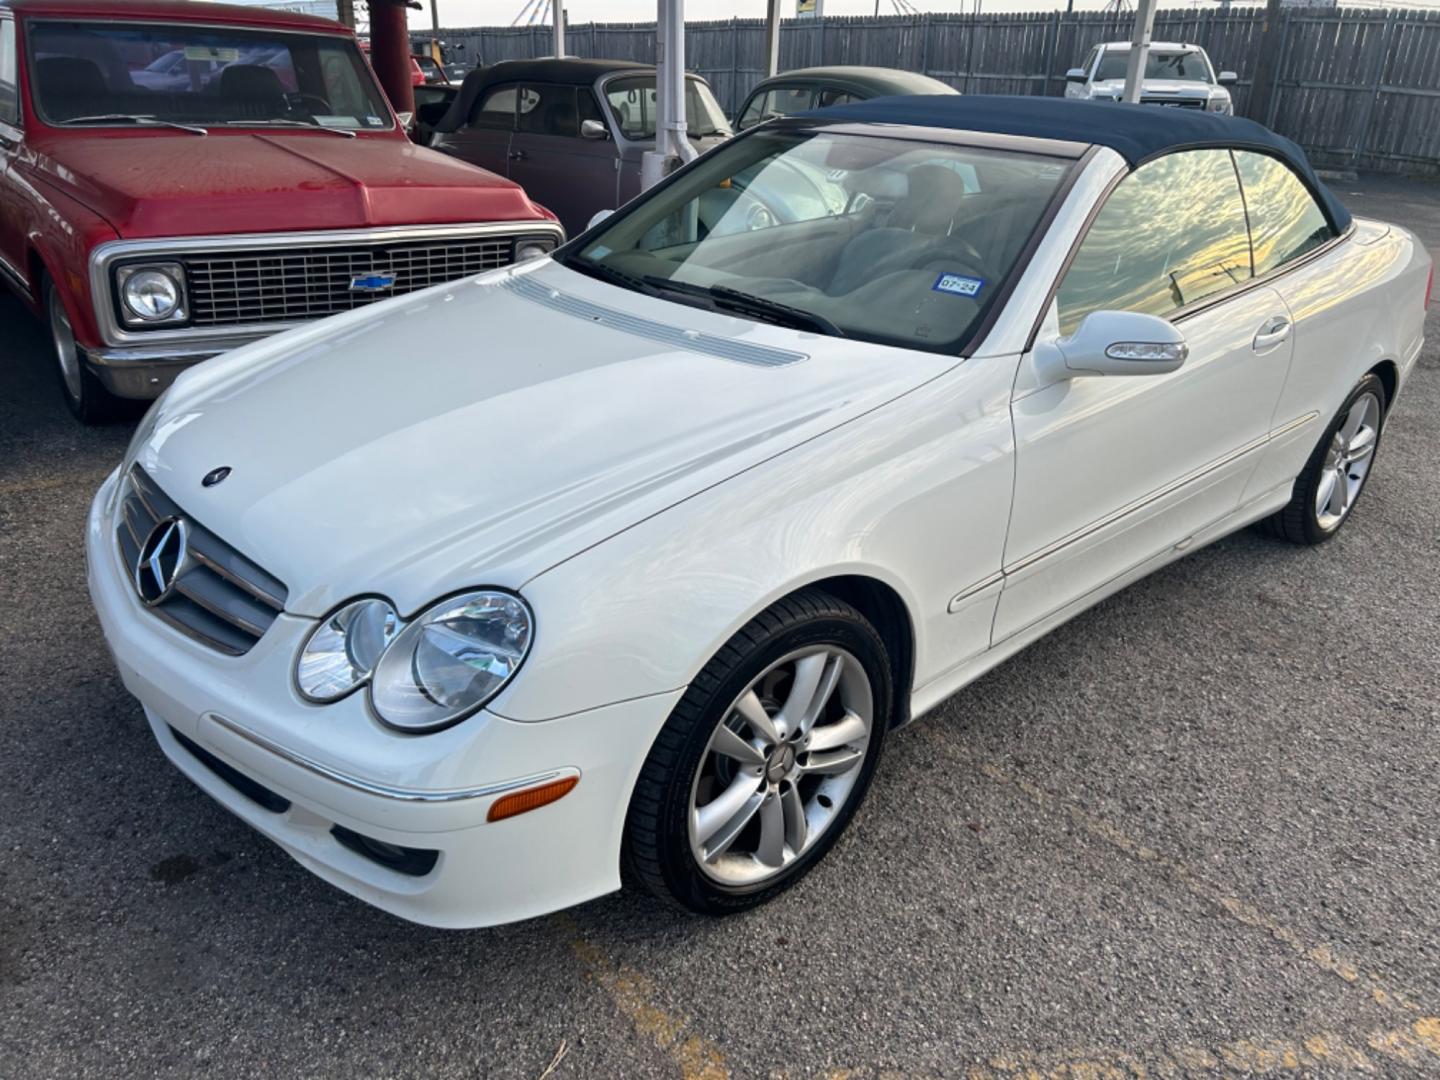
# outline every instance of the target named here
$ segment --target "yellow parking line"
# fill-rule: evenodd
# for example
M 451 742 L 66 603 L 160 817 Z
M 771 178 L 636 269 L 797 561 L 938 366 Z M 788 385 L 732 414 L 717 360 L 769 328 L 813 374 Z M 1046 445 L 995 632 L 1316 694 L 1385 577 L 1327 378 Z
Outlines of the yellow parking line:
M 1206 1075 L 1282 1075 L 1292 1073 L 1312 1073 L 1315 1069 L 1374 1072 L 1394 1063 L 1434 1069 L 1440 1062 L 1440 1018 L 1426 1017 L 1400 1028 L 1374 1032 L 1358 1041 L 1327 1031 L 1296 1038 L 1260 1038 L 1239 1040 L 1212 1046 L 1184 1044 L 1137 1052 L 1095 1050 L 1053 1053 L 1015 1053 L 995 1056 L 965 1072 L 969 1080 L 1146 1080 L 1150 1078 Z
M 693 1021 L 687 1017 L 668 1013 L 657 1005 L 653 982 L 635 970 L 615 962 L 601 949 L 585 939 L 577 923 L 569 914 L 561 913 L 552 918 L 567 937 L 572 951 L 585 967 L 587 974 L 601 986 L 618 1009 L 640 1034 L 649 1038 L 679 1066 L 683 1080 L 728 1080 L 731 1074 L 719 1049 L 693 1029 Z
M 1140 861 L 1162 868 L 1194 895 L 1215 906 L 1237 922 L 1265 932 L 1312 965 L 1352 985 L 1361 986 L 1378 1005 L 1403 1013 L 1423 1012 L 1419 1004 L 1389 980 L 1338 955 L 1330 945 L 1306 943 L 1301 936 L 1256 907 L 1211 884 L 1183 864 L 1130 837 L 1120 829 L 1022 777 L 1005 772 L 993 763 L 980 760 L 969 748 L 941 740 L 950 751 L 996 782 L 1018 790 L 1033 802 L 1065 814 L 1083 830 Z

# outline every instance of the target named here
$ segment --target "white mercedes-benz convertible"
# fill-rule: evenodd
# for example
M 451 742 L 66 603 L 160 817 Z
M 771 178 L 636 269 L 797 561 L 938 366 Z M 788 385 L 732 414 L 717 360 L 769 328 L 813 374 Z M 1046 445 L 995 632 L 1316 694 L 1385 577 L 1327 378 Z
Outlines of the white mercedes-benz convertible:
M 888 734 L 1074 614 L 1182 554 L 1256 521 L 1284 540 L 1316 545 L 1343 527 L 1374 467 L 1387 415 L 1420 351 L 1431 260 L 1409 232 L 1347 215 L 1292 145 L 1247 122 L 1169 110 L 1036 99 L 953 97 L 878 100 L 766 124 L 712 151 L 547 258 L 374 305 L 255 344 L 186 372 L 152 410 L 95 499 L 88 526 L 89 584 L 107 640 L 166 755 L 197 784 L 328 882 L 408 920 L 459 928 L 547 913 L 619 888 L 623 866 L 655 892 L 700 912 L 734 912 L 769 899 L 811 869 L 839 837 L 864 797 Z

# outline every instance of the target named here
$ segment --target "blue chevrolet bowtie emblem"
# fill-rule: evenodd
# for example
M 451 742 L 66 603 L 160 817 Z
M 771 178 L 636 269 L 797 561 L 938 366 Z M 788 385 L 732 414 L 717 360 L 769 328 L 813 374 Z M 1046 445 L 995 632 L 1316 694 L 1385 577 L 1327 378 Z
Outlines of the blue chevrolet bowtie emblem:
M 373 273 L 353 277 L 350 284 L 351 291 L 358 291 L 377 292 L 389 290 L 395 285 L 397 278 L 392 274 Z

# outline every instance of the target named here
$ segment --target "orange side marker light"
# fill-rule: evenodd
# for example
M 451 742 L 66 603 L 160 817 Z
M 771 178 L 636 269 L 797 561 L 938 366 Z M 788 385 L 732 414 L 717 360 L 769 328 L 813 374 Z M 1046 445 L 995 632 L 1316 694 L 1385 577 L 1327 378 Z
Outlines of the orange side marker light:
M 522 814 L 557 801 L 569 793 L 578 783 L 579 778 L 571 776 L 504 796 L 492 804 L 487 815 L 487 822 L 494 822 Z

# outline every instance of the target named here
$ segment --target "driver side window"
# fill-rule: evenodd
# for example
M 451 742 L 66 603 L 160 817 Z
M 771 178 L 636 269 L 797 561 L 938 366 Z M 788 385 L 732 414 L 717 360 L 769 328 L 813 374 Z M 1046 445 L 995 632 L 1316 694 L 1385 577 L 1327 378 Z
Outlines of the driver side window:
M 1061 334 L 1068 337 L 1088 314 L 1098 310 L 1134 311 L 1163 317 L 1252 277 L 1250 244 L 1244 206 L 1235 170 L 1228 150 L 1200 150 L 1171 154 L 1143 166 L 1120 182 L 1093 221 L 1062 281 L 1057 296 Z

